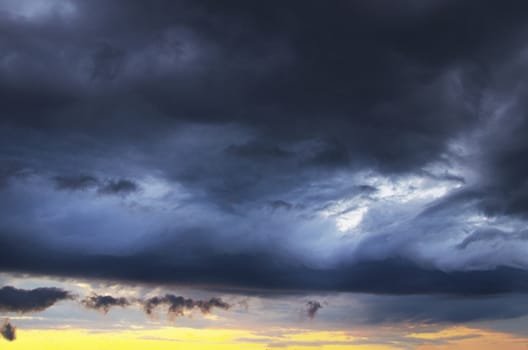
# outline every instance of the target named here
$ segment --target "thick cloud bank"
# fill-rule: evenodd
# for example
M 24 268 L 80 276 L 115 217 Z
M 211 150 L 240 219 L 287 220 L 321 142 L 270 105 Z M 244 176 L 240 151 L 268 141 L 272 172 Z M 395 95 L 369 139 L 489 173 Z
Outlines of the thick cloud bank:
M 527 221 L 528 217 L 528 123 L 524 77 L 528 70 L 526 41 L 528 4 L 524 1 L 404 1 L 399 6 L 390 1 L 147 1 L 12 0 L 0 1 L 0 271 L 235 290 L 242 293 L 340 291 L 396 295 L 515 296 L 528 293 Z M 36 290 L 23 294 L 7 288 L 0 290 L 0 309 L 20 312 L 39 311 L 69 296 L 56 290 Z M 85 306 L 106 312 L 113 306 L 125 306 L 127 301 L 97 296 L 85 300 Z M 413 318 L 400 309 L 389 309 L 387 318 Z M 442 310 L 429 310 L 442 320 L 460 316 L 438 314 Z M 191 305 L 206 312 L 208 303 Z M 158 303 L 181 305 L 165 298 Z

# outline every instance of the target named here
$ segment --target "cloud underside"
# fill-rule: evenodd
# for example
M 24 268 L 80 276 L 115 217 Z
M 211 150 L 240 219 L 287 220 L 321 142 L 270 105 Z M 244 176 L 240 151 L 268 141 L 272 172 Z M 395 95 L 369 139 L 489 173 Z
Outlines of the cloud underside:
M 279 261 L 275 256 L 257 253 L 210 255 L 195 257 L 183 253 L 167 262 L 167 256 L 158 256 L 151 254 L 128 256 L 106 256 L 102 255 L 90 256 L 60 254 L 53 258 L 35 251 L 22 250 L 4 245 L 0 250 L 0 261 L 5 271 L 14 272 L 30 271 L 38 274 L 146 283 L 192 285 L 196 287 L 214 288 L 255 294 L 299 292 L 359 292 L 379 294 L 442 294 L 465 295 L 488 295 L 508 293 L 528 293 L 528 273 L 523 269 L 508 267 L 477 271 L 456 271 L 446 272 L 430 267 L 424 267 L 412 262 L 396 258 L 379 261 L 364 261 L 331 268 L 319 268 L 297 265 L 290 261 Z
M 399 7 L 388 1 L 335 1 L 330 4 L 312 1 L 101 1 L 50 0 L 48 7 L 33 1 L 0 3 L 0 226 L 0 271 L 162 285 L 181 285 L 251 294 L 341 292 L 372 293 L 389 302 L 369 305 L 381 315 L 368 322 L 411 319 L 467 321 L 496 313 L 498 318 L 517 317 L 504 300 L 520 300 L 528 290 L 528 180 L 528 123 L 524 80 L 528 67 L 526 61 L 527 3 L 523 1 L 406 1 Z M 0 310 L 15 312 L 36 312 L 70 296 L 49 289 L 11 298 Z M 161 296 L 151 303 L 173 307 L 176 313 L 190 309 L 229 308 L 216 300 L 190 300 Z M 458 302 L 460 314 L 443 313 L 443 308 L 426 307 L 431 297 L 439 303 L 476 297 L 507 298 L 486 305 Z M 85 307 L 107 312 L 112 306 L 127 307 L 131 300 L 94 295 L 84 300 Z M 303 308 L 309 318 L 326 311 L 318 301 Z M 409 301 L 391 305 L 391 297 Z M 462 305 L 478 305 L 483 314 Z M 12 292 L 0 289 L 0 299 Z

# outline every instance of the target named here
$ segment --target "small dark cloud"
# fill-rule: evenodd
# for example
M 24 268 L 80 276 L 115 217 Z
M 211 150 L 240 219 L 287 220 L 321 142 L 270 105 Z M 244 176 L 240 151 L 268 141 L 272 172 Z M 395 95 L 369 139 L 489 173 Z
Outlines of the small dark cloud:
M 8 184 L 11 179 L 18 179 L 26 177 L 32 173 L 32 171 L 24 166 L 22 163 L 14 161 L 0 161 L 0 188 Z
M 194 300 L 190 298 L 186 298 L 181 296 L 176 296 L 171 294 L 167 294 L 164 296 L 158 297 L 153 297 L 143 301 L 143 306 L 145 311 L 149 316 L 160 305 L 168 305 L 168 314 L 171 316 L 183 316 L 185 311 L 190 311 L 195 308 L 197 308 L 204 314 L 210 313 L 213 308 L 219 308 L 227 311 L 231 306 L 231 305 L 216 297 L 208 300 Z
M 313 300 L 306 302 L 306 314 L 309 319 L 313 319 L 318 311 L 318 310 L 322 308 L 322 306 L 320 302 Z
M 124 50 L 114 47 L 107 43 L 104 43 L 100 45 L 92 56 L 93 62 L 92 79 L 109 80 L 114 80 L 118 75 L 120 71 L 125 60 L 125 54 Z
M 16 338 L 16 327 L 11 323 L 9 319 L 7 319 L 3 321 L 3 322 L 0 326 L 0 333 L 4 338 L 5 339 L 9 341 L 14 341 Z
M 346 145 L 338 140 L 328 140 L 317 145 L 313 152 L 308 159 L 307 163 L 311 165 L 330 167 L 346 166 L 350 161 L 350 156 Z
M 118 180 L 111 180 L 107 181 L 99 187 L 98 192 L 102 194 L 110 194 L 108 195 L 117 194 L 123 194 L 123 195 L 135 192 L 139 189 L 139 186 L 134 182 L 130 180 L 126 179 L 120 179 Z
M 15 312 L 20 313 L 37 312 L 45 310 L 61 300 L 70 300 L 74 298 L 70 292 L 57 288 L 38 288 L 30 290 L 18 289 L 10 286 L 6 286 L 0 289 L 0 312 Z
M 273 210 L 282 209 L 288 210 L 292 209 L 293 205 L 290 203 L 283 200 L 273 200 L 268 203 L 269 205 Z
M 82 175 L 58 176 L 54 177 L 53 179 L 55 183 L 56 188 L 60 190 L 81 191 L 97 187 L 99 182 L 98 179 L 90 175 L 80 174 Z
M 111 308 L 115 306 L 124 307 L 130 305 L 129 300 L 123 297 L 118 297 L 118 298 L 108 295 L 100 295 L 94 294 L 89 296 L 82 300 L 82 303 L 86 308 L 103 311 L 106 315 Z
M 195 303 L 197 307 L 198 307 L 203 314 L 207 314 L 210 313 L 213 308 L 218 308 L 223 310 L 227 310 L 232 306 L 221 299 L 217 297 L 215 297 L 205 301 L 201 300 L 196 301 Z
M 62 190 L 78 191 L 91 190 L 95 190 L 99 193 L 105 195 L 125 195 L 136 191 L 140 188 L 134 181 L 127 179 L 112 179 L 102 180 L 94 176 L 81 174 L 83 175 L 57 176 L 53 178 L 57 189 Z

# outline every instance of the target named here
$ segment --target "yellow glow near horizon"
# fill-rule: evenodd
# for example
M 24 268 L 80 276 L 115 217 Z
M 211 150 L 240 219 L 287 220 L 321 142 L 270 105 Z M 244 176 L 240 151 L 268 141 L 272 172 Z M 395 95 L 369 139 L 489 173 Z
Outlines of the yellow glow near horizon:
M 416 333 L 409 334 L 407 337 L 416 339 L 431 340 L 444 340 L 444 342 L 439 344 L 429 344 L 416 347 L 417 350 L 460 350 L 464 349 L 493 350 L 497 349 L 520 350 L 526 350 L 528 347 L 528 340 L 505 333 L 495 332 L 487 330 L 475 329 L 460 326 L 442 330 L 438 332 Z
M 69 350 L 73 349 L 84 350 L 128 350 L 143 349 L 164 350 L 187 349 L 192 350 L 204 349 L 217 350 L 256 349 L 261 350 L 268 349 L 268 343 L 278 342 L 291 343 L 291 345 L 281 346 L 282 349 L 317 349 L 340 350 L 350 349 L 357 350 L 390 350 L 395 348 L 385 346 L 344 344 L 330 344 L 334 342 L 346 342 L 354 339 L 344 332 L 314 332 L 304 331 L 299 333 L 295 330 L 287 331 L 280 337 L 266 336 L 259 333 L 245 330 L 217 329 L 167 328 L 154 330 L 132 330 L 111 332 L 106 332 L 71 329 L 43 330 L 18 330 L 16 341 L 2 344 L 3 348 L 26 350 Z M 319 346 L 316 342 L 322 342 Z
M 477 334 L 479 334 L 483 331 L 466 327 L 459 326 L 457 327 L 453 327 L 441 330 L 437 332 L 432 332 L 412 333 L 407 335 L 408 338 L 422 339 L 427 340 L 443 339 L 456 337 L 471 336 Z
M 133 350 L 138 349 L 169 350 L 186 349 L 235 350 L 239 349 L 260 350 L 270 349 L 274 346 L 284 349 L 368 350 L 390 350 L 401 349 L 401 337 L 395 346 L 353 343 L 366 338 L 357 337 L 346 331 L 317 331 L 297 329 L 279 329 L 268 332 L 232 329 L 199 329 L 180 327 L 166 327 L 158 329 L 142 329 L 109 331 L 105 330 L 55 329 L 28 330 L 18 329 L 17 340 L 10 342 L 2 341 L 1 347 L 5 349 L 22 350 L 69 350 L 73 349 L 86 350 Z M 463 327 L 453 327 L 435 332 L 406 334 L 403 338 L 427 340 L 443 340 L 441 343 L 415 346 L 417 350 L 445 350 L 449 349 L 488 350 L 500 348 L 515 350 L 526 350 L 528 342 L 524 339 L 507 334 Z

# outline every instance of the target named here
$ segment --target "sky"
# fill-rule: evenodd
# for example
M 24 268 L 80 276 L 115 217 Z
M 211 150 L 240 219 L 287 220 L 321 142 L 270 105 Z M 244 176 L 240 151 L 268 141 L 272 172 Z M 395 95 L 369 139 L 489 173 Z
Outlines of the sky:
M 330 0 L 224 0 L 0 0 L 0 349 L 353 349 L 360 350 L 527 349 L 528 343 L 528 87 L 528 2 L 519 0 Z

